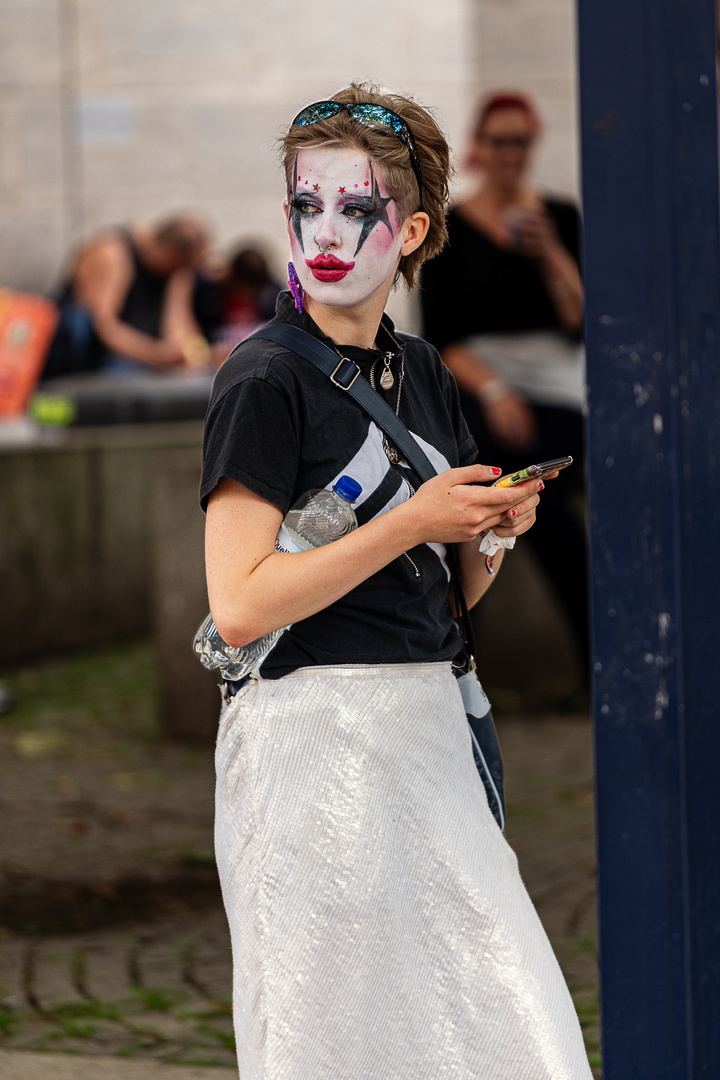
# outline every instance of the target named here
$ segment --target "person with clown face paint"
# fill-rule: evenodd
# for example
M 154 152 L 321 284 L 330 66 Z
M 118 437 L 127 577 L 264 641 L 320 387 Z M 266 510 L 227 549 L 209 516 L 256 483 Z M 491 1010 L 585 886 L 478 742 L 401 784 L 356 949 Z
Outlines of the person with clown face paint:
M 503 540 L 520 536 L 533 526 L 542 484 L 532 480 L 512 489 L 491 487 L 500 470 L 480 462 L 460 411 L 455 383 L 431 345 L 397 331 L 383 309 L 399 278 L 412 288 L 421 264 L 444 246 L 449 162 L 447 143 L 432 115 L 410 98 L 355 83 L 328 100 L 303 108 L 281 141 L 288 190 L 284 207 L 291 252 L 289 291 L 279 296 L 274 322 L 298 327 L 353 362 L 413 434 L 439 474 L 425 483 L 365 411 L 304 358 L 268 339 L 249 339 L 238 346 L 216 377 L 206 421 L 201 502 L 207 514 L 206 565 L 212 618 L 225 641 L 238 647 L 280 627 L 288 627 L 251 677 L 226 685 L 217 743 L 216 853 L 233 948 L 234 1019 L 241 1080 L 435 1080 L 446 1073 L 467 1080 L 589 1080 L 590 1073 L 572 1000 L 475 769 L 466 716 L 451 663 L 463 644 L 449 603 L 448 545 L 455 545 L 468 604 L 476 603 L 492 580 L 478 542 L 490 528 Z M 289 507 L 308 489 L 331 487 L 345 473 L 359 482 L 358 529 L 323 547 L 291 554 L 275 552 L 275 535 Z

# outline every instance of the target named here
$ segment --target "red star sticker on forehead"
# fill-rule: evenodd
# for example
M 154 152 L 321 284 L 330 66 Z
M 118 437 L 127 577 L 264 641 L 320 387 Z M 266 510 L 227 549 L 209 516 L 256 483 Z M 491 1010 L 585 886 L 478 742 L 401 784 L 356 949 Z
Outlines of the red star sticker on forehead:
M 347 190 L 343 187 L 340 187 L 339 189 L 339 193 L 344 194 L 346 191 Z
M 314 192 L 319 190 L 319 184 L 315 184 L 313 187 Z

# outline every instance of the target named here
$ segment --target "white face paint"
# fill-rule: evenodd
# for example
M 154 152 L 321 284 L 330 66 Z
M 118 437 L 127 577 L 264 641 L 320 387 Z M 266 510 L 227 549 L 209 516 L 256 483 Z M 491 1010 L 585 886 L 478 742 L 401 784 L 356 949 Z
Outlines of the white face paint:
M 336 147 L 319 147 L 300 151 L 297 157 L 288 209 L 288 228 L 294 265 L 303 288 L 317 302 L 332 306 L 353 306 L 369 298 L 394 276 L 404 236 L 397 219 L 395 200 L 387 194 L 382 176 L 363 151 Z

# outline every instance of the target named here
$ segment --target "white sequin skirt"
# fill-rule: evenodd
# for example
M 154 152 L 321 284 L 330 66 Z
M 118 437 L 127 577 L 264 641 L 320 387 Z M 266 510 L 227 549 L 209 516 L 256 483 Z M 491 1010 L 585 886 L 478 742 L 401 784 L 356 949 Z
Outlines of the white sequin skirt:
M 424 664 L 304 668 L 277 681 L 251 681 L 222 712 L 217 747 L 216 853 L 232 940 L 234 972 L 234 1018 L 241 1080 L 588 1080 L 591 1076 L 574 1007 L 550 945 L 519 876 L 516 859 L 492 817 L 475 767 L 461 698 L 448 664 Z

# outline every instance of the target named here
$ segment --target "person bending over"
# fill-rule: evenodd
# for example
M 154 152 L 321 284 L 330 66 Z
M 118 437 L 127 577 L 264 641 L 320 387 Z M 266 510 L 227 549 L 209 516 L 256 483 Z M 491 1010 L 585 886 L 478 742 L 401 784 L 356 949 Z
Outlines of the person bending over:
M 194 300 L 198 269 L 207 253 L 209 238 L 207 227 L 199 218 L 185 214 L 173 216 L 153 226 L 114 227 L 94 237 L 77 252 L 60 300 L 60 320 L 45 369 L 45 378 L 82 371 L 104 371 L 118 375 L 141 375 L 204 365 L 211 361 L 211 350 L 195 315 Z

